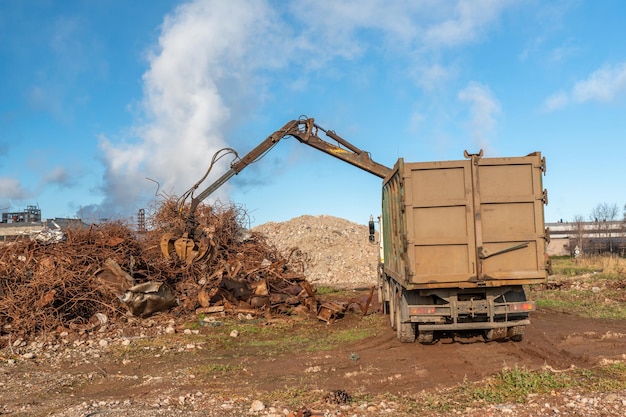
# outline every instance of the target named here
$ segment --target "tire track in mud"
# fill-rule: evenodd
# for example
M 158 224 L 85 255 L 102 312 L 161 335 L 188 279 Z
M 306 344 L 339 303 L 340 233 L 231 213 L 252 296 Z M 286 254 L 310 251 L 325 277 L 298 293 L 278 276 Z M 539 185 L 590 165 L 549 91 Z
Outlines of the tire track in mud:
M 623 321 L 588 319 L 543 309 L 534 314 L 523 341 L 485 342 L 480 338 L 470 339 L 443 339 L 432 345 L 405 344 L 398 341 L 393 330 L 389 328 L 377 336 L 349 347 L 341 355 L 346 356 L 351 348 L 358 352 L 362 362 L 358 365 L 369 368 L 369 373 L 354 373 L 355 378 L 360 375 L 360 384 L 373 393 L 389 392 L 396 394 L 409 394 L 431 389 L 449 387 L 468 381 L 477 381 L 497 373 L 503 369 L 517 367 L 534 370 L 544 367 L 559 370 L 573 368 L 589 368 L 608 361 L 626 360 L 626 325 Z
M 528 329 L 528 343 L 524 348 L 524 353 L 530 357 L 534 357 L 544 361 L 544 364 L 556 369 L 564 369 L 572 367 L 587 368 L 612 360 L 626 360 L 626 322 L 619 320 L 607 320 L 589 319 L 562 313 L 547 310 L 543 310 L 536 313 L 532 324 Z
M 305 388 L 328 390 L 344 389 L 350 391 L 364 391 L 372 394 L 389 393 L 400 395 L 409 395 L 425 390 L 455 386 L 467 381 L 477 381 L 500 372 L 504 368 L 521 368 L 537 370 L 545 366 L 557 370 L 575 368 L 590 368 L 599 364 L 604 360 L 626 360 L 626 323 L 619 321 L 586 319 L 562 313 L 545 310 L 536 312 L 531 319 L 533 323 L 528 327 L 523 342 L 484 342 L 482 338 L 466 339 L 443 339 L 431 345 L 422 345 L 418 343 L 402 343 L 397 340 L 395 331 L 390 328 L 385 320 L 381 320 L 382 329 L 375 335 L 360 341 L 346 343 L 330 351 L 291 353 L 283 354 L 273 358 L 257 358 L 251 368 L 255 370 L 255 378 L 264 379 L 275 387 L 298 384 Z M 348 328 L 355 323 L 344 323 Z

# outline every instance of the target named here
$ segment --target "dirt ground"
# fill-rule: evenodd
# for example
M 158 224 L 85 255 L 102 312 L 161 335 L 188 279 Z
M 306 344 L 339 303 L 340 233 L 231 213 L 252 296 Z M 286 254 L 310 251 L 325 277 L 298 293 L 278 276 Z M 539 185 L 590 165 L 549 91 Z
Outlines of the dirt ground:
M 66 332 L 20 346 L 19 341 L 3 346 L 0 352 L 0 414 L 14 416 L 110 416 L 189 415 L 234 416 L 238 415 L 299 416 L 333 415 L 344 416 L 405 415 L 394 411 L 394 399 L 456 386 L 467 381 L 478 381 L 507 367 L 541 368 L 548 367 L 557 371 L 572 368 L 586 368 L 626 359 L 626 322 L 587 319 L 547 310 L 539 310 L 530 317 L 532 321 L 522 342 L 485 342 L 480 339 L 443 339 L 433 345 L 403 344 L 397 340 L 385 317 L 377 313 L 364 318 L 352 313 L 331 324 L 309 319 L 293 322 L 294 336 L 304 327 L 314 334 L 338 333 L 344 330 L 366 328 L 371 335 L 363 340 L 338 343 L 328 350 L 293 349 L 285 351 L 257 341 L 251 335 L 230 333 L 236 326 L 224 328 L 224 343 L 205 343 L 206 335 L 216 330 L 211 326 L 184 331 L 183 320 L 163 316 L 113 327 L 83 336 Z M 323 393 L 340 392 L 363 399 L 349 406 L 332 406 L 318 402 Z M 307 408 L 301 403 L 309 397 L 319 399 Z M 325 414 L 315 414 L 315 409 L 326 409 Z M 173 342 L 162 344 L 169 337 Z

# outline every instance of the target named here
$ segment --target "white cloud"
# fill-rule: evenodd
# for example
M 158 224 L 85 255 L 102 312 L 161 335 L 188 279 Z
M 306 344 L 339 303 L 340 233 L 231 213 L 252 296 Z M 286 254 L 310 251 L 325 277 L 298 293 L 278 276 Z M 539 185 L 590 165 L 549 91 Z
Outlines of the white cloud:
M 590 76 L 583 80 L 576 82 L 569 91 L 556 93 L 545 100 L 543 108 L 547 111 L 552 111 L 560 109 L 573 104 L 579 104 L 592 101 L 609 103 L 618 100 L 626 96 L 626 62 L 615 65 L 607 65 L 593 72 Z
M 458 96 L 460 101 L 469 104 L 471 117 L 469 123 L 471 134 L 479 147 L 489 152 L 490 147 L 489 140 L 490 133 L 495 129 L 496 123 L 496 117 L 501 111 L 501 106 L 489 87 L 476 82 L 471 82 L 463 90 L 459 91 Z
M 555 94 L 554 94 L 547 98 L 544 103 L 544 110 L 550 112 L 564 107 L 568 105 L 569 99 L 568 94 L 564 92 L 560 92 Z
M 57 185 L 61 187 L 67 187 L 71 186 L 76 183 L 76 178 L 70 174 L 66 168 L 58 166 L 51 171 L 43 177 L 44 186 L 48 184 L 53 184 Z
M 572 90 L 572 96 L 573 100 L 580 103 L 588 101 L 610 102 L 626 93 L 626 63 L 614 66 L 606 66 L 594 72 L 586 79 L 575 84 Z
M 4 177 L 0 177 L 0 200 L 4 201 L 11 200 L 22 200 L 30 197 L 31 193 L 24 188 L 20 181 L 14 178 Z
M 428 26 L 426 32 L 426 43 L 437 46 L 455 46 L 467 44 L 473 42 L 478 39 L 489 25 L 496 21 L 502 11 L 513 2 L 509 2 L 496 0 L 470 0 L 466 1 L 459 1 L 447 12 L 451 17 L 447 19 Z M 442 2 L 448 6 L 453 3 L 446 2 Z
M 414 77 L 418 86 L 426 91 L 431 91 L 446 84 L 449 80 L 455 77 L 459 70 L 453 66 L 448 66 L 448 67 L 438 64 L 434 64 L 427 67 L 421 67 L 417 68 Z
M 410 47 L 416 49 L 458 46 L 472 42 L 481 36 L 485 29 L 495 22 L 503 11 L 516 1 L 484 0 L 463 0 L 442 2 L 433 0 L 416 2 L 411 0 L 388 1 L 384 0 L 356 0 L 336 2 L 330 1 L 305 0 L 292 3 L 291 9 L 293 14 L 312 30 L 316 30 L 316 39 L 327 45 L 331 44 L 340 56 L 351 56 L 363 50 L 365 45 L 360 41 L 357 32 L 365 30 L 375 30 L 382 34 L 386 41 L 386 48 L 397 46 L 404 48 Z

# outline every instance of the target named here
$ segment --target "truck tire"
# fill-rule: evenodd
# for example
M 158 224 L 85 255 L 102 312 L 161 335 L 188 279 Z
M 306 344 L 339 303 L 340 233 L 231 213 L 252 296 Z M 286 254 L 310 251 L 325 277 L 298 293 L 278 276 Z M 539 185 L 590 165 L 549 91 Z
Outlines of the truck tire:
M 389 314 L 390 324 L 393 330 L 397 330 L 397 318 L 396 320 L 397 312 L 397 304 L 398 306 L 397 297 L 396 287 L 388 283 L 389 305 Z
M 405 296 L 401 294 L 399 302 L 396 303 L 396 325 L 397 337 L 401 343 L 414 343 L 416 339 L 416 325 L 411 322 L 402 322 L 402 310 L 404 307 L 408 308 L 408 305 Z
M 389 280 L 383 277 L 380 291 L 380 295 L 383 314 L 387 315 L 391 314 L 390 303 L 390 296 L 391 292 L 390 289 Z
M 419 343 L 424 344 L 432 344 L 434 340 L 434 332 L 432 331 L 419 331 L 418 334 L 418 339 Z
M 378 302 L 381 307 L 381 312 L 384 314 L 388 314 L 388 304 L 385 299 L 384 294 L 384 288 L 381 284 L 377 290 Z
M 414 343 L 416 339 L 416 332 L 415 327 L 416 327 L 414 323 L 409 322 L 407 323 L 399 323 L 397 331 L 398 339 L 403 343 Z
M 523 339 L 524 332 L 525 328 L 525 326 L 516 326 L 508 329 L 508 336 L 512 342 L 521 342 Z

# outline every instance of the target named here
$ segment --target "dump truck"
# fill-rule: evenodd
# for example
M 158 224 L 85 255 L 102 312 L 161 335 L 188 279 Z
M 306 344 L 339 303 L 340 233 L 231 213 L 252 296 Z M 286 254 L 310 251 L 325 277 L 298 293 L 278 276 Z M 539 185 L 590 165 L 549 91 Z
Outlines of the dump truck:
M 406 163 L 402 157 L 391 168 L 373 161 L 369 153 L 360 149 L 330 130 L 322 129 L 311 117 L 290 121 L 242 158 L 237 156 L 226 173 L 194 198 L 193 193 L 199 182 L 184 195 L 191 198 L 191 209 L 186 219 L 183 236 L 164 235 L 161 242 L 162 253 L 167 257 L 176 256 L 190 264 L 210 253 L 209 238 L 198 232 L 194 212 L 199 203 L 233 176 L 258 159 L 282 139 L 288 136 L 375 175 L 382 179 L 382 210 L 379 220 L 380 261 L 378 271 L 378 292 L 381 305 L 400 341 L 430 343 L 445 335 L 481 335 L 488 340 L 522 340 L 525 327 L 530 324 L 529 313 L 535 310 L 535 303 L 526 299 L 524 286 L 546 282 L 550 265 L 546 254 L 549 232 L 544 225 L 544 206 L 547 202 L 547 194 L 541 183 L 547 164 L 539 151 L 522 157 L 484 158 L 482 150 L 474 155 L 464 151 L 464 160 Z M 374 241 L 375 227 L 370 220 L 370 240 Z M 320 131 L 337 143 L 331 143 L 320 137 Z
M 488 340 L 510 339 L 514 341 L 522 341 L 525 326 L 529 324 L 529 313 L 535 309 L 535 304 L 526 298 L 524 286 L 546 282 L 550 267 L 546 252 L 550 232 L 544 226 L 544 206 L 547 202 L 547 193 L 541 184 L 546 168 L 545 160 L 538 151 L 523 157 L 483 158 L 483 153 L 469 154 L 466 150 L 464 160 L 408 163 L 400 157 L 390 174 L 384 178 L 382 189 L 382 212 L 380 223 L 382 231 L 381 260 L 379 271 L 380 300 L 400 341 L 432 343 L 437 334 L 480 334 Z

